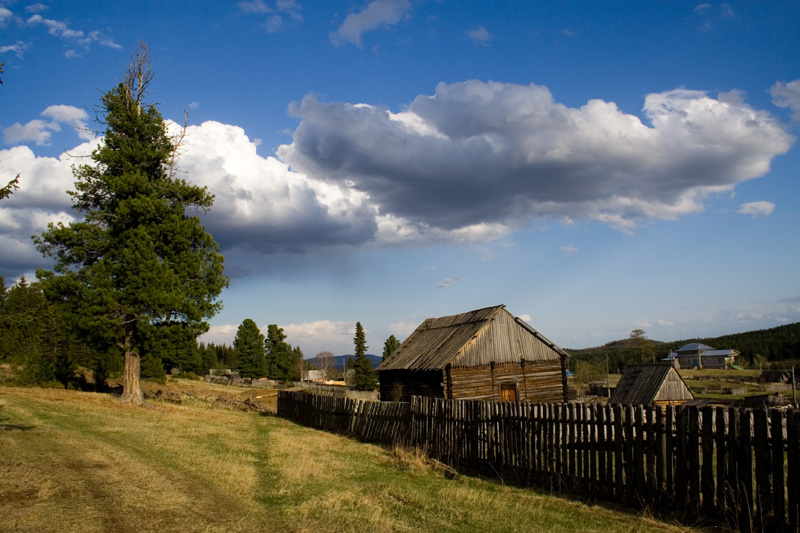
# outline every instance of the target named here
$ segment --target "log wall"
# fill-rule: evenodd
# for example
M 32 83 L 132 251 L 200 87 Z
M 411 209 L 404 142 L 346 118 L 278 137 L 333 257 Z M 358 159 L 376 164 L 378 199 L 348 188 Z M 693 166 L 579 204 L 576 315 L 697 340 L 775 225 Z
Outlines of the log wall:
M 492 400 L 497 401 L 501 400 L 501 385 L 514 385 L 516 389 L 516 397 L 518 401 L 543 403 L 562 401 L 564 394 L 560 360 L 551 362 L 532 362 L 495 365 L 473 368 L 452 368 L 448 370 L 449 378 L 444 382 L 451 387 L 445 391 L 446 397 L 453 399 Z

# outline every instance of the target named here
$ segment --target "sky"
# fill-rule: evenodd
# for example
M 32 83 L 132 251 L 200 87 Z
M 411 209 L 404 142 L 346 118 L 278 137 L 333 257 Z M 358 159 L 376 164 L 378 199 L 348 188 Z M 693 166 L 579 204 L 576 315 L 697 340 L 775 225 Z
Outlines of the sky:
M 187 118 L 179 175 L 216 195 L 213 209 L 199 216 L 220 245 L 230 282 L 203 342 L 232 343 L 238 325 L 249 317 L 264 329 L 277 323 L 308 358 L 323 350 L 352 354 L 355 323 L 363 323 L 370 353 L 380 354 L 389 334 L 403 341 L 423 320 L 501 304 L 564 349 L 599 346 L 643 328 L 650 339 L 669 341 L 763 329 L 800 321 L 800 28 L 800 3 L 794 1 L 709 3 L 674 1 L 555 2 L 398 0 L 308 2 L 301 0 L 83 2 L 0 1 L 0 183 L 20 174 L 20 189 L 0 204 L 0 273 L 8 283 L 53 265 L 31 243 L 49 222 L 74 222 L 82 216 L 71 209 L 72 171 L 102 140 L 100 97 L 120 81 L 139 40 L 150 48 L 154 74 L 149 96 L 176 133 Z

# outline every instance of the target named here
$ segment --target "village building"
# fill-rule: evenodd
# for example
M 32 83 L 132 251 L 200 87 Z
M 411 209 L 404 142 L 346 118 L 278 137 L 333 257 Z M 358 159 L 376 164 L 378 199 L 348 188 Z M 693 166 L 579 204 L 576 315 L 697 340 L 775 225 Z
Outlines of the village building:
M 627 366 L 614 391 L 609 401 L 610 405 L 631 405 L 635 406 L 676 405 L 693 400 L 694 396 L 677 371 L 670 364 L 637 364 Z
M 671 363 L 675 368 L 684 369 L 725 369 L 735 365 L 735 359 L 739 354 L 738 350 L 730 349 L 722 349 L 718 350 L 701 343 L 691 343 L 683 346 L 676 351 L 671 353 L 661 361 Z
M 758 379 L 759 383 L 792 383 L 792 372 L 789 370 L 763 370 Z
M 499 305 L 451 316 L 427 319 L 388 357 L 377 367 L 382 400 L 407 401 L 414 395 L 440 398 L 535 402 L 540 403 L 565 401 L 567 394 L 566 365 L 568 354 L 519 318 L 514 317 L 503 305 Z

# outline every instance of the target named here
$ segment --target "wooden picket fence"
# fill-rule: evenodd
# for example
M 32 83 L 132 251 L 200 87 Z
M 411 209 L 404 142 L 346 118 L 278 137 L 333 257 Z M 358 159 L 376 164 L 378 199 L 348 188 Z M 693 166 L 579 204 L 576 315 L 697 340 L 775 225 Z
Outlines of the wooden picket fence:
M 502 477 L 506 481 L 540 486 L 615 501 L 660 512 L 672 512 L 691 520 L 701 517 L 724 521 L 740 531 L 800 531 L 800 410 L 744 409 L 725 407 L 630 407 L 570 404 L 537 404 L 449 400 L 413 397 L 411 403 L 369 402 L 279 391 L 278 414 L 313 427 L 348 434 L 366 441 L 413 446 L 425 449 L 429 455 L 456 468 L 474 470 Z

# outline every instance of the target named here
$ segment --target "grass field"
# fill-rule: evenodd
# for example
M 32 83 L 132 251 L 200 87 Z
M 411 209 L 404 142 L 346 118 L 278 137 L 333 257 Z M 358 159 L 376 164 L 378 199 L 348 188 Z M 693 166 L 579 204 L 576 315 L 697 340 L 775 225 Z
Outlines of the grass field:
M 179 405 L 154 403 L 144 408 L 123 406 L 107 395 L 65 391 L 0 387 L 0 530 L 7 531 L 358 531 L 620 531 L 663 532 L 697 530 L 668 524 L 649 518 L 466 476 L 451 479 L 412 451 L 390 450 L 299 426 L 276 417 L 209 408 L 201 399 Z

